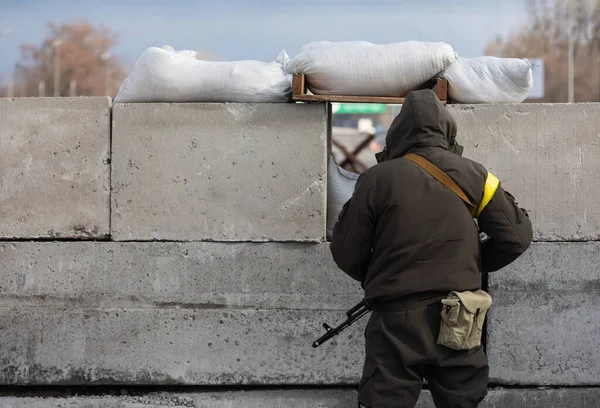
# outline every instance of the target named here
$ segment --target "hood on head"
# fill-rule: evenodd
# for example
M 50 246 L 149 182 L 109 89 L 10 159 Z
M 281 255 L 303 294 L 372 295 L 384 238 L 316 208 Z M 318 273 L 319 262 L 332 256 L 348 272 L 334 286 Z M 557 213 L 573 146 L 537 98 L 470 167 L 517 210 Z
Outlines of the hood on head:
M 431 89 L 412 91 L 405 99 L 400 112 L 393 121 L 386 135 L 386 148 L 385 159 L 391 159 L 403 156 L 414 148 L 429 147 L 436 147 L 462 154 L 462 147 L 456 144 L 457 126 L 456 122 L 450 113 Z

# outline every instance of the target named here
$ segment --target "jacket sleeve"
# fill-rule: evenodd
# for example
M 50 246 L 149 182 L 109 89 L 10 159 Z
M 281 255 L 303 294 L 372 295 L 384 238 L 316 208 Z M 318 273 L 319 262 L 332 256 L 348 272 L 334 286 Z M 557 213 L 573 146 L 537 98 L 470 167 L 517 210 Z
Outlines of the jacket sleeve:
M 376 225 L 373 208 L 374 188 L 365 172 L 358 178 L 353 195 L 349 201 L 345 203 L 333 230 L 332 241 L 330 248 L 333 258 L 339 268 L 355 280 L 363 282 L 370 261 Z
M 479 229 L 491 238 L 482 244 L 481 257 L 481 267 L 484 272 L 494 272 L 510 264 L 526 251 L 531 243 L 533 234 L 532 225 L 526 210 L 519 208 L 512 195 L 499 186 L 491 200 L 483 210 L 478 218 Z

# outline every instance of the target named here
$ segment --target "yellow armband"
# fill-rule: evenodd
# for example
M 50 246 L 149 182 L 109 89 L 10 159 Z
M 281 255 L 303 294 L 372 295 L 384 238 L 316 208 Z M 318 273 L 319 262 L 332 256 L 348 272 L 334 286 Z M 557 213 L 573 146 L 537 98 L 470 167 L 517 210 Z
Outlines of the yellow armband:
M 488 172 L 484 188 L 484 192 L 482 200 L 476 212 L 476 217 L 479 217 L 480 214 L 487 205 L 490 202 L 498 188 L 499 184 L 499 179 L 492 174 Z

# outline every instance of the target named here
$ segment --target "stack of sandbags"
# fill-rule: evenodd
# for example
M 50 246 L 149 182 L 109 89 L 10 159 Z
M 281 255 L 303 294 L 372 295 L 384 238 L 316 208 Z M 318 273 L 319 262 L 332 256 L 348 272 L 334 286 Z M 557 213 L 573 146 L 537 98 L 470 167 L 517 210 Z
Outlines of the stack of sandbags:
M 404 96 L 449 67 L 458 57 L 451 46 L 445 43 L 435 43 L 411 41 L 380 45 L 362 41 L 338 42 L 327 42 L 323 41 L 310 43 L 304 46 L 298 55 L 285 64 L 285 71 L 290 74 L 305 74 L 308 88 L 315 94 L 330 95 L 373 96 Z
M 282 66 L 290 59 L 283 50 L 275 62 L 267 62 L 253 61 L 217 62 L 198 60 L 194 51 L 175 51 L 167 45 L 164 49 L 154 47 L 148 48 L 139 58 L 130 74 L 123 83 L 115 100 L 116 103 L 123 102 L 284 102 L 290 101 L 291 91 L 291 83 Z
M 333 154 L 330 154 L 328 163 L 327 186 L 327 214 L 326 233 L 327 239 L 331 238 L 335 224 L 344 205 L 352 196 L 359 174 L 354 173 L 347 171 L 338 165 Z
M 525 100 L 533 85 L 532 70 L 531 65 L 527 59 L 484 57 L 470 59 L 460 58 L 446 69 L 444 75 L 449 84 L 448 95 L 453 102 L 464 103 L 519 103 Z

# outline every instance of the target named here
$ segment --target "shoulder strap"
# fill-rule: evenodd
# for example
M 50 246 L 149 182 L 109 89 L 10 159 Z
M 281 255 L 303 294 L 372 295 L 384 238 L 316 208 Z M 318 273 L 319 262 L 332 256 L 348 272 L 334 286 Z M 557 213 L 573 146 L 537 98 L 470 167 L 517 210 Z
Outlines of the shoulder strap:
M 475 216 L 476 208 L 474 204 L 469 200 L 463 191 L 453 179 L 444 172 L 424 158 L 413 153 L 409 153 L 403 157 L 412 161 L 421 167 L 464 201 L 468 208 L 472 216 Z

